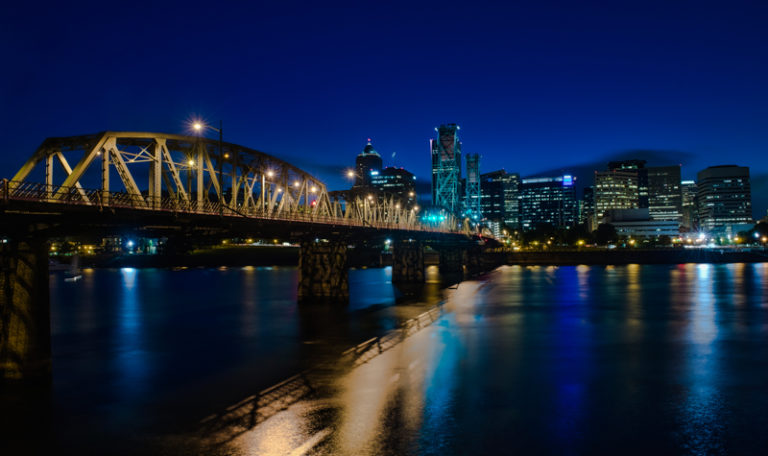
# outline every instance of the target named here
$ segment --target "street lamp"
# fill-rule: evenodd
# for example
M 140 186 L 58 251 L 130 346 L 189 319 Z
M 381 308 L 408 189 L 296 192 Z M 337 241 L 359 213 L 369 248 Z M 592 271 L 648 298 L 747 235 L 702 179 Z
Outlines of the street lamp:
M 265 175 L 270 178 L 274 177 L 274 173 L 271 169 L 265 172 L 267 173 L 262 173 L 261 197 L 262 201 L 262 209 L 263 213 L 266 213 L 265 186 Z
M 219 209 L 220 215 L 223 215 L 224 190 L 223 167 L 224 154 L 223 153 L 223 121 L 220 120 L 220 124 L 219 128 L 214 127 L 203 123 L 199 121 L 194 122 L 192 126 L 196 132 L 200 133 L 205 129 L 210 129 L 219 133 L 219 139 L 218 146 L 219 158 L 218 162 L 219 166 L 219 178 L 220 184 L 219 189 L 220 193 L 219 198 Z

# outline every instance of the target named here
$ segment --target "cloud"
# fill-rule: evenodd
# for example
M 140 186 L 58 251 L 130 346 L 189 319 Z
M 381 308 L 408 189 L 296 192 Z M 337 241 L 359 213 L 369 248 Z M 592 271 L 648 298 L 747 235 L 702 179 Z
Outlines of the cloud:
M 594 172 L 607 169 L 607 164 L 612 161 L 616 161 L 634 159 L 646 160 L 646 166 L 669 166 L 687 163 L 695 160 L 695 155 L 688 152 L 672 150 L 628 149 L 609 154 L 597 159 L 586 162 L 544 170 L 527 177 L 556 176 L 566 174 L 571 174 L 577 177 L 576 183 L 578 188 L 593 185 L 594 176 Z

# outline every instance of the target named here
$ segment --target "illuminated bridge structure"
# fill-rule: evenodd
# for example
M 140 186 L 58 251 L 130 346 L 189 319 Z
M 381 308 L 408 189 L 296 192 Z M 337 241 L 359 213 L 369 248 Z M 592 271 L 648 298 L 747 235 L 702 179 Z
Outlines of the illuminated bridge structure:
M 439 251 L 441 270 L 465 271 L 479 264 L 479 243 L 467 232 L 449 228 L 454 222 L 438 226 L 421 224 L 417 208 L 386 194 L 367 195 L 350 192 L 329 192 L 323 182 L 292 164 L 258 150 L 200 137 L 158 133 L 109 131 L 96 134 L 46 139 L 12 178 L 2 180 L 0 187 L 0 347 L 0 379 L 22 379 L 50 371 L 50 333 L 48 293 L 48 242 L 51 237 L 75 235 L 106 236 L 130 232 L 149 237 L 276 237 L 300 243 L 298 299 L 309 302 L 324 300 L 343 301 L 348 299 L 348 245 L 378 239 L 391 238 L 393 249 L 393 282 L 424 282 L 424 245 Z

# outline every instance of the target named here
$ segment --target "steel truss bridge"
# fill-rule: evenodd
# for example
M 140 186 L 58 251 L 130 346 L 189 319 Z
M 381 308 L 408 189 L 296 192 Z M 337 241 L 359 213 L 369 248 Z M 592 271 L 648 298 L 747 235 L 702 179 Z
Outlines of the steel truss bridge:
M 180 214 L 215 215 L 228 218 L 299 222 L 404 231 L 451 233 L 448 222 L 441 226 L 424 225 L 419 222 L 417 207 L 409 207 L 392 195 L 380 194 L 361 195 L 350 192 L 328 192 L 325 184 L 312 175 L 285 161 L 257 150 L 230 143 L 223 143 L 220 151 L 218 141 L 200 137 L 144 132 L 108 132 L 89 135 L 46 139 L 42 144 L 11 179 L 3 181 L 0 191 L 4 202 L 35 203 L 60 210 L 69 206 Z
M 349 296 L 347 247 L 381 237 L 392 238 L 392 281 L 399 282 L 424 282 L 424 244 L 439 250 L 441 271 L 465 274 L 497 266 L 500 259 L 488 256 L 468 233 L 454 229 L 456 221 L 448 220 L 441 226 L 420 224 L 417 209 L 389 195 L 330 192 L 320 180 L 285 161 L 256 150 L 229 143 L 223 143 L 199 137 L 139 132 L 105 132 L 92 135 L 46 139 L 15 175 L 0 182 L 0 382 L 51 377 L 48 241 L 52 236 L 113 235 L 135 230 L 149 235 L 175 237 L 216 236 L 278 237 L 300 242 L 297 299 L 313 303 L 325 299 L 343 303 Z

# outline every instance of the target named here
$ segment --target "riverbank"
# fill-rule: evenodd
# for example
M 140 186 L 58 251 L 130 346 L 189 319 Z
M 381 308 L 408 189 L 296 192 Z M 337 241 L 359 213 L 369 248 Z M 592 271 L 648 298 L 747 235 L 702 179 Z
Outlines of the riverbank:
M 525 251 L 510 252 L 507 256 L 506 264 L 515 265 L 617 265 L 628 264 L 673 264 L 696 263 L 755 263 L 768 261 L 768 251 L 763 249 L 695 249 L 671 248 L 669 249 L 599 249 L 537 252 Z
M 768 261 L 768 249 L 694 249 L 670 248 L 666 249 L 592 249 L 549 251 L 518 251 L 505 253 L 503 263 L 511 265 L 580 265 L 663 264 L 698 263 L 752 263 Z M 142 268 L 204 267 L 209 268 L 255 266 L 298 266 L 299 248 L 295 246 L 239 246 L 219 246 L 193 250 L 189 253 L 172 255 L 114 254 L 80 256 L 80 266 L 94 268 L 121 268 L 125 267 Z M 381 252 L 370 249 L 349 249 L 348 256 L 350 267 L 383 267 L 392 265 L 391 252 Z M 436 265 L 440 262 L 437 252 L 427 250 L 424 257 L 425 265 Z M 52 258 L 55 263 L 68 264 L 72 257 L 59 256 Z

